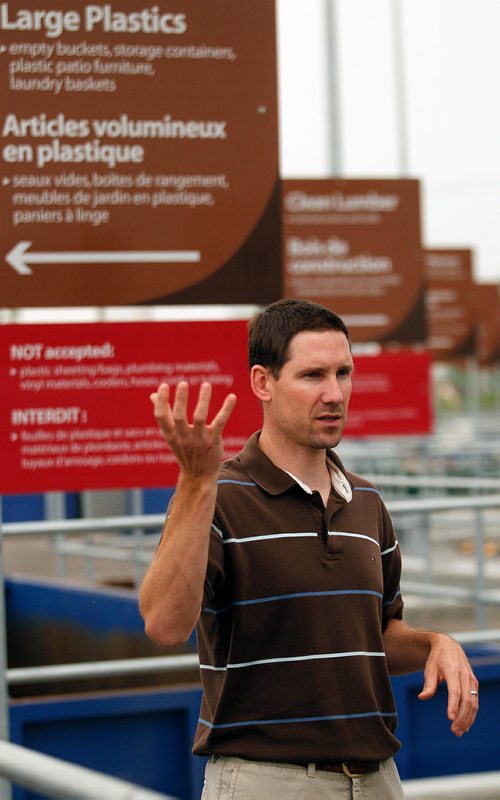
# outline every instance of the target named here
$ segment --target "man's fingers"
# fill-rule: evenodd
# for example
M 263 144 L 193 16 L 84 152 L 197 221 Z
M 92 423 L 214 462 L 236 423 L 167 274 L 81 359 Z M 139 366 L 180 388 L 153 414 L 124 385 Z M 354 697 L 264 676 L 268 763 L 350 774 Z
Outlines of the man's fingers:
M 167 433 L 173 425 L 172 412 L 169 404 L 170 388 L 168 384 L 162 383 L 158 388 L 157 392 L 151 394 L 150 397 L 154 407 L 154 415 L 160 427 L 164 433 Z
M 468 663 L 460 669 L 459 677 L 457 678 L 458 688 L 453 683 L 453 695 L 449 691 L 448 712 L 448 716 L 452 723 L 451 729 L 454 734 L 460 737 L 469 730 L 475 719 L 478 708 L 478 683 Z
M 209 425 L 207 421 L 212 394 L 212 386 L 208 381 L 201 384 L 191 425 L 188 418 L 189 387 L 187 381 L 181 381 L 177 386 L 172 404 L 170 400 L 171 391 L 168 383 L 162 383 L 155 392 L 149 396 L 154 406 L 155 417 L 168 443 L 172 443 L 174 438 L 180 440 L 190 436 L 190 430 L 200 444 L 205 431 L 210 433 L 210 438 L 215 436 L 216 440 L 221 434 L 235 406 L 237 398 L 235 394 L 229 394 L 225 399 L 221 407 Z
M 434 696 L 437 689 L 438 681 L 438 676 L 436 670 L 428 665 L 424 672 L 424 682 L 422 690 L 418 695 L 419 699 L 423 700 L 427 700 Z
M 189 391 L 189 387 L 187 381 L 182 381 L 178 383 L 172 408 L 172 413 L 173 419 L 176 425 L 187 424 L 187 410 Z
M 200 387 L 197 403 L 193 415 L 193 426 L 195 430 L 199 430 L 206 424 L 212 392 L 212 388 L 211 384 L 207 382 L 203 382 Z
M 448 684 L 448 698 L 447 713 L 449 721 L 455 721 L 457 717 L 462 697 L 462 693 L 459 687 L 451 687 Z
M 225 426 L 236 403 L 236 395 L 231 394 L 226 397 L 220 409 L 210 424 L 207 423 L 210 403 L 212 396 L 212 385 L 207 382 L 203 382 L 200 387 L 196 406 L 193 413 L 193 429 L 196 434 L 200 433 L 206 428 L 214 433 L 219 434 Z
M 237 402 L 237 396 L 232 393 L 226 397 L 221 408 L 214 418 L 210 426 L 211 429 L 217 432 L 221 432 L 225 426 Z
M 478 682 L 474 675 L 470 676 L 468 674 L 465 678 L 462 692 L 457 712 L 454 718 L 450 717 L 453 721 L 451 728 L 452 732 L 459 737 L 468 732 L 475 720 L 478 710 L 479 705 L 478 700 Z
M 168 403 L 170 388 L 168 384 L 162 382 L 159 386 L 156 392 L 152 393 L 150 396 L 151 401 L 155 407 L 160 403 Z
M 422 700 L 427 700 L 435 694 L 438 684 L 442 681 L 446 682 L 448 693 L 447 715 L 451 723 L 451 730 L 456 736 L 460 737 L 469 730 L 474 722 L 478 708 L 478 684 L 464 651 L 457 642 L 447 635 L 434 634 L 431 644 L 431 649 L 424 672 L 424 686 L 418 697 Z

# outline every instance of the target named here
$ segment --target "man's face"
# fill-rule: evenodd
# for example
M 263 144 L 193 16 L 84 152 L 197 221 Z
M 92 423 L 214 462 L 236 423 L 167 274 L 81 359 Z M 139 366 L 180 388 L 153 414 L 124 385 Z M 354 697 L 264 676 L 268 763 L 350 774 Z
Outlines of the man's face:
M 268 373 L 268 388 L 270 396 L 266 411 L 266 423 L 270 424 L 283 440 L 306 447 L 317 449 L 334 447 L 340 442 L 346 419 L 351 392 L 353 363 L 348 341 L 343 332 L 335 330 L 320 331 L 304 331 L 295 335 L 290 342 L 288 350 L 289 357 L 276 380 Z

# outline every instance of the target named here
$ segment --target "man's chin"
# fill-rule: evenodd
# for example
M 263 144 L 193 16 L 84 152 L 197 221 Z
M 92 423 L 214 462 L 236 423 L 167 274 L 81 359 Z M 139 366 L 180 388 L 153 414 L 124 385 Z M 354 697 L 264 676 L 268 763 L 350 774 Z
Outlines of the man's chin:
M 337 433 L 327 436 L 317 437 L 312 445 L 315 449 L 331 449 L 336 447 L 340 443 L 342 436 L 342 432 L 335 432 Z

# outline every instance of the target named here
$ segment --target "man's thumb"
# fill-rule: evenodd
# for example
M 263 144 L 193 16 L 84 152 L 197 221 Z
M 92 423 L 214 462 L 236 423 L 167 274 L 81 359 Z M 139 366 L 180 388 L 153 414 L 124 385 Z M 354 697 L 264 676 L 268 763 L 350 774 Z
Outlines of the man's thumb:
M 421 700 L 426 700 L 430 698 L 435 694 L 436 688 L 436 682 L 430 677 L 425 677 L 424 684 L 422 690 L 417 697 Z

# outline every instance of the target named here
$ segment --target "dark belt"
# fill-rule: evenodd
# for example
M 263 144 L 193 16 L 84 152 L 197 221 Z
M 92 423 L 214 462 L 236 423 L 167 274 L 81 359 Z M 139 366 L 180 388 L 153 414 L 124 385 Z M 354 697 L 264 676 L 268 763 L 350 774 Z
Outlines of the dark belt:
M 353 778 L 373 772 L 379 771 L 380 761 L 368 761 L 352 762 L 354 761 L 342 762 L 338 761 L 336 762 L 316 762 L 315 766 L 317 770 L 322 771 L 338 773 L 342 773 L 351 778 Z M 309 764 L 305 762 L 292 762 L 296 765 L 307 769 Z

